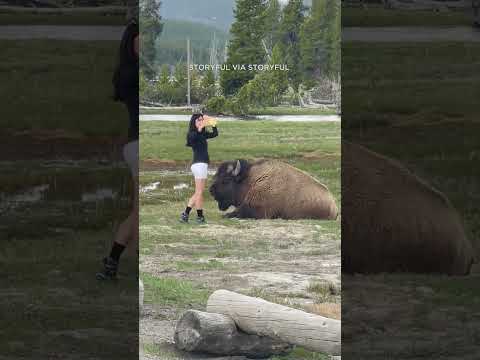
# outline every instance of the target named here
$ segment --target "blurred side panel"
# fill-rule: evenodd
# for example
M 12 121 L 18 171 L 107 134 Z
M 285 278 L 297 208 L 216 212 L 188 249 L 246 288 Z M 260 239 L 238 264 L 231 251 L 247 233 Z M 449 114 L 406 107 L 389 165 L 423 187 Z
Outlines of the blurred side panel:
M 114 0 L 100 1 L 23 1 L 9 0 L 0 2 L 0 151 L 0 263 L 1 284 L 0 309 L 2 327 L 0 334 L 0 359 L 138 359 L 138 259 L 136 245 L 128 246 L 116 281 L 99 282 L 95 274 L 105 268 L 102 259 L 108 254 L 119 225 L 131 212 L 134 191 L 132 175 L 122 157 L 123 145 L 128 142 L 129 117 L 124 105 L 113 100 L 112 76 L 117 65 L 121 37 L 127 23 L 127 14 L 134 15 L 139 4 Z
M 342 11 L 342 105 L 342 354 L 344 359 L 413 359 L 424 358 L 447 359 L 474 359 L 480 348 L 480 318 L 478 257 L 480 248 L 479 230 L 480 218 L 478 203 L 480 198 L 478 97 L 480 92 L 477 67 L 480 50 L 480 33 L 475 29 L 474 17 L 475 11 L 470 2 L 404 1 L 369 2 L 344 1 Z

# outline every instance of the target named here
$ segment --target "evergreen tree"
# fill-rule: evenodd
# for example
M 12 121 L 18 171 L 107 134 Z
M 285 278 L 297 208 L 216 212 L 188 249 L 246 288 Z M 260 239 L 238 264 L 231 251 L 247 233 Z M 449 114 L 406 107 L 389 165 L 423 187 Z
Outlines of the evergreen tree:
M 321 75 L 322 66 L 326 61 L 326 48 L 323 41 L 323 31 L 325 27 L 325 7 L 327 0 L 313 0 L 310 13 L 301 28 L 301 59 L 303 71 L 303 79 L 309 88 L 314 85 L 315 81 L 319 79 Z
M 139 95 L 141 100 L 150 100 L 148 99 L 149 91 L 149 85 L 147 80 L 146 79 L 142 70 L 140 70 L 139 75 Z
M 152 79 L 155 75 L 154 64 L 156 55 L 155 46 L 156 39 L 161 33 L 164 25 L 159 21 L 161 20 L 160 11 L 161 2 L 157 0 L 141 0 L 140 3 L 140 41 L 140 65 L 147 79 Z
M 244 115 L 252 108 L 257 108 L 278 105 L 282 95 L 288 87 L 288 83 L 287 72 L 280 70 L 269 70 L 257 74 L 254 79 L 250 81 L 241 88 L 234 100 L 237 105 L 233 110 L 236 113 Z M 273 50 L 271 59 L 269 62 L 270 65 L 281 64 L 281 55 L 280 48 L 277 44 Z
M 201 83 L 202 93 L 202 100 L 207 100 L 212 97 L 215 96 L 216 91 L 215 76 L 213 70 L 210 69 L 205 72 L 205 74 L 202 79 Z
M 289 79 L 294 88 L 297 89 L 301 82 L 302 78 L 300 43 L 300 32 L 304 19 L 304 14 L 305 8 L 302 0 L 290 0 L 283 10 L 280 28 L 280 40 L 281 48 L 284 58 L 284 62 L 289 66 Z
M 265 43 L 268 51 L 272 52 L 275 45 L 279 41 L 280 33 L 280 21 L 282 12 L 280 4 L 278 0 L 269 0 L 267 6 L 265 14 Z
M 173 93 L 172 97 L 175 104 L 185 104 L 187 101 L 187 68 L 186 63 L 178 63 L 175 67 L 174 72 L 174 76 L 175 80 L 173 84 Z
M 169 81 L 170 79 L 170 71 L 169 67 L 166 64 L 161 67 L 160 72 L 159 80 L 156 87 L 156 91 L 158 100 L 162 103 L 168 103 L 170 102 L 171 92 L 171 86 Z
M 331 0 L 327 2 L 326 10 L 327 26 L 325 36 L 325 41 L 327 48 L 328 59 L 327 64 L 327 73 L 330 75 L 336 75 L 340 73 L 341 69 L 341 5 L 340 0 Z
M 170 76 L 170 70 L 168 65 L 164 64 L 161 68 L 160 72 L 159 83 L 162 85 L 167 85 L 169 84 Z
M 232 69 L 231 71 L 223 71 L 221 75 L 221 85 L 225 95 L 234 95 L 241 87 L 255 76 L 255 72 L 249 71 L 233 70 L 233 63 L 234 64 L 260 64 L 264 63 L 265 57 L 265 53 L 262 42 L 265 33 L 264 29 L 264 25 L 266 4 L 265 0 L 237 0 L 236 8 L 234 11 L 235 21 L 232 25 L 231 30 L 231 39 L 228 48 L 227 63 Z
M 337 76 L 340 71 L 341 41 L 340 25 L 340 0 L 313 0 L 311 12 L 303 24 L 301 31 L 301 60 L 304 74 L 303 74 L 307 87 L 313 86 L 322 76 L 332 77 Z
M 279 71 L 273 71 L 269 74 L 270 76 L 269 82 L 270 84 L 270 88 L 268 93 L 270 97 L 271 105 L 278 105 L 281 95 L 287 90 L 288 86 L 288 79 L 287 72 L 278 70 Z M 270 63 L 274 65 L 282 63 L 282 55 L 280 45 L 276 45 L 273 49 Z

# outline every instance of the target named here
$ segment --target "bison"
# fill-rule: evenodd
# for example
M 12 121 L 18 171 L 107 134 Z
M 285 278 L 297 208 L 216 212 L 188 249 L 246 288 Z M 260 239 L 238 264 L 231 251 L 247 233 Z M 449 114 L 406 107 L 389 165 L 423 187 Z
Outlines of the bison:
M 237 207 L 234 211 L 224 216 L 228 217 L 263 219 L 324 219 L 333 220 L 337 218 L 338 213 L 334 198 L 326 186 L 322 184 L 309 175 L 290 165 L 279 161 L 263 160 L 252 162 L 241 160 L 224 162 L 220 165 L 215 175 L 213 183 L 210 188 L 210 192 L 218 204 L 220 210 L 225 211 L 231 206 Z
M 342 141 L 342 272 L 353 273 L 405 272 L 422 273 L 439 273 L 451 275 L 467 275 L 474 260 L 472 245 L 466 237 L 459 215 L 445 196 L 409 171 L 398 162 L 370 151 L 358 145 Z

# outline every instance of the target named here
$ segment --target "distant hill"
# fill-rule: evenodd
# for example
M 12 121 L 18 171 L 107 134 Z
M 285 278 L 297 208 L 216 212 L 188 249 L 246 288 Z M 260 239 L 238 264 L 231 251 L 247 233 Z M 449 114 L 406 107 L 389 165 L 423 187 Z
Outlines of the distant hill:
M 212 26 L 200 23 L 178 20 L 165 20 L 163 32 L 157 42 L 157 64 L 169 64 L 173 65 L 181 61 L 186 61 L 186 40 L 188 36 L 191 41 L 191 45 L 193 56 L 193 60 L 197 63 L 208 63 L 210 53 L 211 43 L 215 33 L 218 51 L 223 51 L 228 36 L 227 32 Z
M 162 0 L 161 14 L 164 19 L 176 19 L 199 23 L 207 24 L 227 31 L 233 21 L 233 11 L 236 0 Z
M 228 38 L 227 32 L 212 26 L 200 23 L 180 20 L 165 20 L 163 30 L 159 39 L 159 42 L 166 41 L 185 41 L 187 37 L 190 37 L 191 41 L 203 44 L 204 46 L 208 46 L 215 32 L 217 39 L 223 42 Z
M 234 19 L 233 12 L 236 5 L 236 0 L 162 0 L 161 14 L 164 19 L 177 19 L 206 24 L 228 31 Z M 311 6 L 312 0 L 304 0 L 305 5 Z M 289 0 L 279 0 L 282 5 L 286 4 Z

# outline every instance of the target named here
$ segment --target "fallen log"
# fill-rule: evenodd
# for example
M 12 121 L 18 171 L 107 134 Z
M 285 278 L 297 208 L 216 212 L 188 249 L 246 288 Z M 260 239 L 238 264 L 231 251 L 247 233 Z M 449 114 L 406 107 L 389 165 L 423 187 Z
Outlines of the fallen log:
M 225 290 L 217 290 L 208 299 L 207 308 L 208 312 L 223 314 L 232 318 L 240 330 L 247 333 L 274 338 L 287 343 L 300 346 L 312 351 L 321 352 L 333 355 L 341 355 L 341 321 L 328 318 L 268 302 L 262 299 L 250 297 Z
M 218 355 L 233 356 L 242 355 L 254 359 L 259 359 L 271 357 L 271 356 L 285 354 L 292 350 L 292 346 L 267 337 L 246 334 L 238 330 L 234 322 L 230 317 L 219 314 L 202 312 L 194 310 L 188 310 L 183 314 L 178 322 L 175 330 L 174 339 L 176 347 L 181 350 L 191 352 L 200 352 Z

